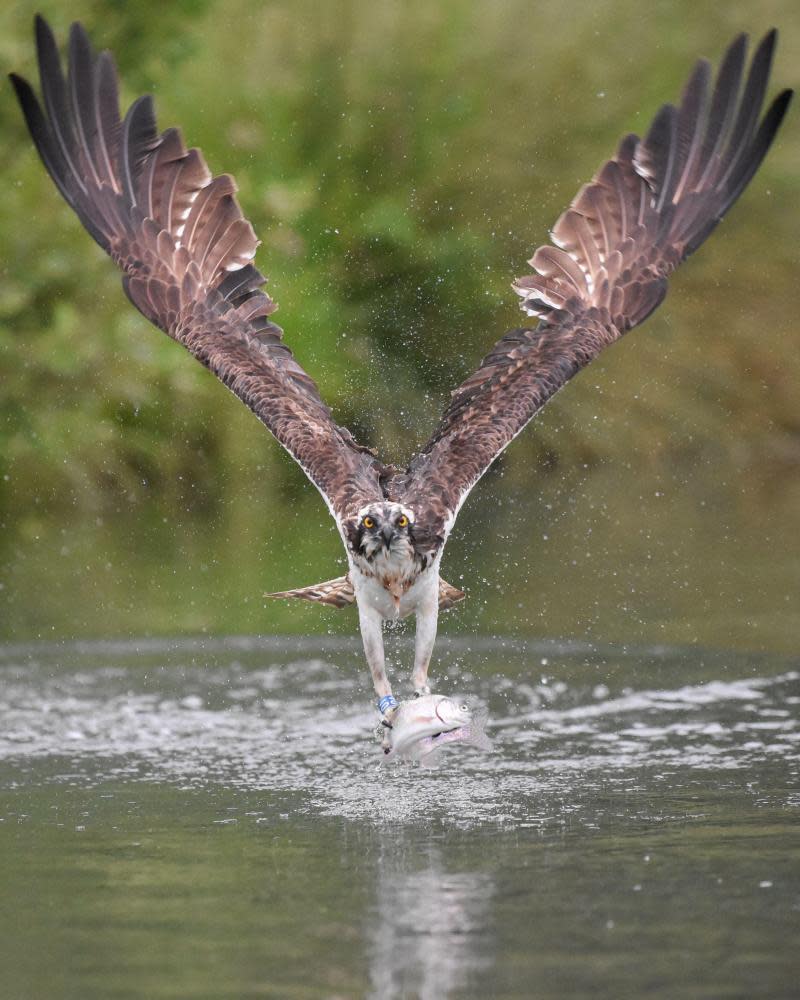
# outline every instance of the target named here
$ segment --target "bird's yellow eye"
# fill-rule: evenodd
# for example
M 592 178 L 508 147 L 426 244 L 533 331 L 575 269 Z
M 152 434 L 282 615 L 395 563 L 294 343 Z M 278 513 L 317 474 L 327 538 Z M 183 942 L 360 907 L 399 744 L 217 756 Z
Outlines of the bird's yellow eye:
M 373 528 L 375 523 L 373 518 L 369 517 L 370 516 L 365 516 L 362 522 L 365 528 L 369 529 Z
M 402 528 L 406 527 L 408 525 L 409 521 L 406 515 L 401 515 L 397 521 L 397 525 Z

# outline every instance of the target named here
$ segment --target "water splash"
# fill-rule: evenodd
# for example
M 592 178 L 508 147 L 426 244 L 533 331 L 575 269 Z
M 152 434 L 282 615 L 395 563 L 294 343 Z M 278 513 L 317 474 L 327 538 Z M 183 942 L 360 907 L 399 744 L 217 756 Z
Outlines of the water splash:
M 489 703 L 494 754 L 451 753 L 434 772 L 407 766 L 385 766 L 372 730 L 376 721 L 364 672 L 353 645 L 235 639 L 208 643 L 81 644 L 66 649 L 62 646 L 7 647 L 0 652 L 0 761 L 7 772 L 27 773 L 27 780 L 69 781 L 90 786 L 117 777 L 174 782 L 181 789 L 216 784 L 256 792 L 291 792 L 297 810 L 382 824 L 442 821 L 466 828 L 484 823 L 541 826 L 571 823 L 587 797 L 602 788 L 631 789 L 689 768 L 722 776 L 759 763 L 800 761 L 800 672 L 785 662 L 773 676 L 752 676 L 753 664 L 705 654 L 701 664 L 684 650 L 598 651 L 548 645 L 545 659 L 540 646 L 450 643 L 442 655 L 449 663 L 442 689 L 468 689 Z M 715 672 L 703 682 L 686 683 L 686 675 Z M 740 676 L 719 679 L 736 668 Z

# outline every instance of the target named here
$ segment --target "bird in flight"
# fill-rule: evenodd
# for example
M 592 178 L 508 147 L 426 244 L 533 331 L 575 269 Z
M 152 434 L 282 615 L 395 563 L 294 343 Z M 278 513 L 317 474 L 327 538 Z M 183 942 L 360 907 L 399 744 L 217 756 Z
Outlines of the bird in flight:
M 213 176 L 198 148 L 187 149 L 177 128 L 158 132 L 151 96 L 139 97 L 121 119 L 116 69 L 110 52 L 95 54 L 80 23 L 71 26 L 66 77 L 50 26 L 37 16 L 35 30 L 43 104 L 25 79 L 10 75 L 32 137 L 50 177 L 89 233 L 123 271 L 123 288 L 134 306 L 205 365 L 256 414 L 317 487 L 335 520 L 347 554 L 349 573 L 335 580 L 271 596 L 301 598 L 341 607 L 354 603 L 381 715 L 389 725 L 397 705 L 384 665 L 383 622 L 416 614 L 413 691 L 425 695 L 439 612 L 465 596 L 438 575 L 444 547 L 462 503 L 487 469 L 556 391 L 606 347 L 647 318 L 665 297 L 668 275 L 705 240 L 750 181 L 772 143 L 793 94 L 783 90 L 761 116 L 776 39 L 774 29 L 761 40 L 747 69 L 747 36 L 741 35 L 728 47 L 714 81 L 707 61 L 696 63 L 677 106 L 668 103 L 658 111 L 644 139 L 629 133 L 553 226 L 550 245 L 539 246 L 530 261 L 534 273 L 513 283 L 524 313 L 538 322 L 506 332 L 453 395 L 430 439 L 405 468 L 387 464 L 336 423 L 312 379 L 294 359 L 271 315 L 277 306 L 263 290 L 265 279 L 252 262 L 259 242 L 236 201 L 234 180 L 228 175 Z

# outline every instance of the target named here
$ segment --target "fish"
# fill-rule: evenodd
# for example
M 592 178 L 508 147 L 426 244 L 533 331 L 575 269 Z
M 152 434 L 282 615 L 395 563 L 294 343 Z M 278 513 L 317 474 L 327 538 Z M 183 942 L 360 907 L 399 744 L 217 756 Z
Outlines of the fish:
M 493 750 L 493 744 L 483 731 L 484 720 L 474 720 L 469 725 L 445 732 L 425 737 L 413 746 L 409 752 L 410 759 L 415 760 L 425 767 L 432 767 L 445 749 L 462 744 L 469 745 L 481 750 L 488 751 Z
M 385 735 L 383 750 L 387 759 L 402 757 L 426 763 L 437 756 L 440 748 L 462 744 L 474 746 L 483 750 L 492 750 L 492 745 L 484 730 L 488 713 L 469 698 L 433 694 L 429 694 L 400 704 L 394 714 L 391 727 Z

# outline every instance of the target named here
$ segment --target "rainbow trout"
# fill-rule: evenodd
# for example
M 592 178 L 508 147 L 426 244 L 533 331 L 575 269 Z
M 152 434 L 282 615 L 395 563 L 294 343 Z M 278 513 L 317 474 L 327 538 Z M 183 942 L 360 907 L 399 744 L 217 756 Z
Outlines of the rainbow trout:
M 402 757 L 429 764 L 443 747 L 463 744 L 489 751 L 493 747 L 484 730 L 488 712 L 465 698 L 432 694 L 401 703 L 395 713 L 384 746 L 386 758 Z

